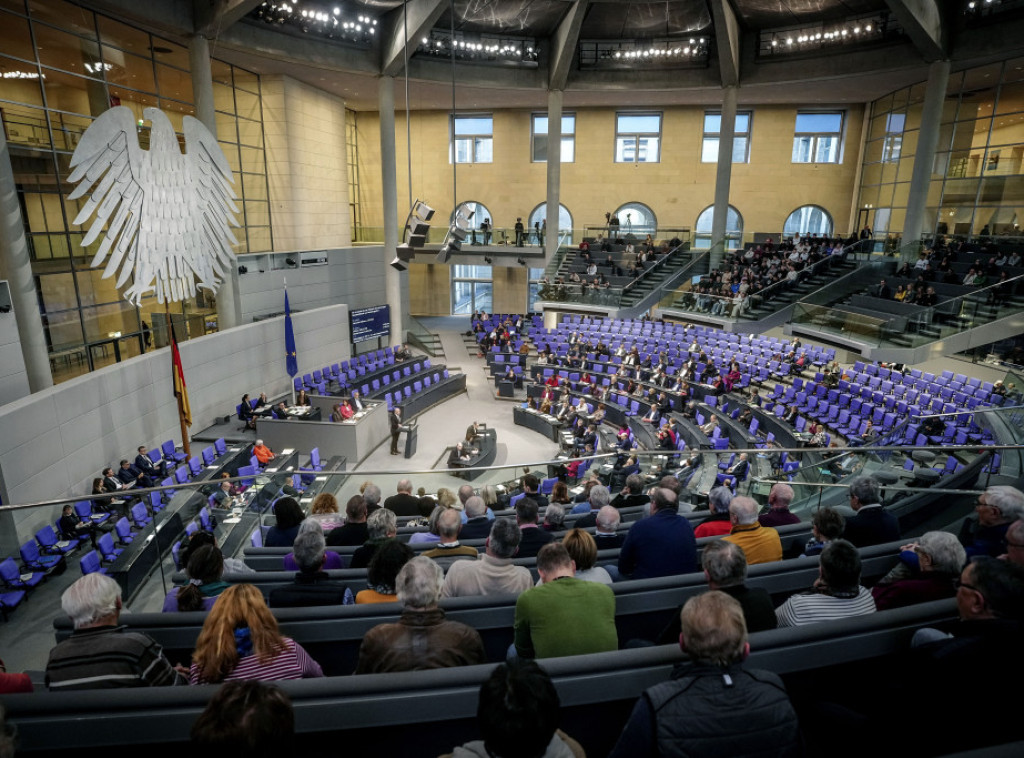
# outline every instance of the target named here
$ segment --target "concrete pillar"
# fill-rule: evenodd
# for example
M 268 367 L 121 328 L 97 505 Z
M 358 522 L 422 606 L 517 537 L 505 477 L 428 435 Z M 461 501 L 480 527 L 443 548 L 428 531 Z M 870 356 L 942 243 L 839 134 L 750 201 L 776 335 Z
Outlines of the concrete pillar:
M 14 176 L 5 134 L 0 129 L 0 278 L 8 279 L 13 309 L 17 319 L 20 343 L 24 359 L 30 392 L 40 391 L 53 385 L 45 336 L 39 309 L 39 302 L 33 275 L 30 253 L 24 231 L 24 222 L 17 194 Z
M 381 77 L 379 84 L 379 112 L 384 236 L 385 280 L 387 301 L 391 307 L 391 344 L 403 342 L 405 338 L 407 306 L 403 297 L 402 273 L 388 264 L 395 258 L 398 244 L 397 176 L 396 163 L 394 77 Z M 431 224 L 438 224 L 438 213 Z M 447 223 L 447 217 L 440 219 L 443 224 Z
M 726 236 L 730 191 L 732 160 L 737 102 L 737 86 L 728 86 L 723 88 L 720 131 L 712 229 L 712 238 L 710 250 L 710 268 L 717 268 L 725 255 Z
M 938 138 L 943 105 L 947 90 L 950 67 L 950 60 L 939 60 L 930 64 L 926 90 L 921 116 L 921 123 L 915 155 L 902 238 L 904 257 L 910 260 L 917 260 L 917 247 L 910 244 L 920 239 L 922 233 L 933 231 L 936 223 L 936 218 L 926 219 L 926 204 Z
M 189 42 L 189 51 L 192 85 L 197 119 L 217 138 L 217 132 L 208 39 L 201 35 L 194 35 Z M 233 262 L 230 266 L 217 292 L 218 330 L 222 331 L 240 324 L 242 319 L 238 280 L 238 264 Z M 241 198 L 241 176 L 235 176 L 235 192 Z
M 548 220 L 544 244 L 546 262 L 557 251 L 560 203 L 560 175 L 561 127 L 563 92 L 558 90 L 551 90 L 548 94 L 548 139 L 546 204 Z

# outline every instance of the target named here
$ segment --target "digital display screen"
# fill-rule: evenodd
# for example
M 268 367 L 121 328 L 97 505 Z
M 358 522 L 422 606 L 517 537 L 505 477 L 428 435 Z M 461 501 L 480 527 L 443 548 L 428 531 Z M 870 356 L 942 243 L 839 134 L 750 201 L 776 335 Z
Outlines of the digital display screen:
M 391 325 L 390 308 L 388 304 L 350 310 L 350 321 L 351 339 L 353 343 L 357 343 L 373 339 L 381 338 L 388 339 L 390 335 Z

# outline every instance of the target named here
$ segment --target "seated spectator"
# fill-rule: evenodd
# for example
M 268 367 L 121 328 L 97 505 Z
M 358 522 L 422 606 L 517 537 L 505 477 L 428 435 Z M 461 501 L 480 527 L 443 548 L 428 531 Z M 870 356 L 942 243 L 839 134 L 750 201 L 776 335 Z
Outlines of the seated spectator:
M 729 487 L 722 486 L 713 488 L 708 495 L 710 516 L 695 528 L 694 532 L 696 538 L 729 534 L 732 529 L 731 518 L 729 512 L 729 505 L 732 501 L 733 495 Z
M 212 607 L 219 596 L 229 585 L 221 579 L 224 569 L 224 559 L 219 549 L 212 545 L 207 545 L 190 552 L 186 572 L 189 582 L 179 588 L 172 589 L 166 596 L 161 612 L 180 612 L 207 611 Z
M 496 666 L 480 689 L 477 720 L 482 740 L 473 741 L 454 749 L 451 758 L 487 758 L 491 756 L 536 756 L 544 758 L 586 758 L 583 749 L 577 742 L 557 728 L 560 703 L 557 691 L 547 673 L 533 661 L 514 660 Z
M 446 566 L 452 561 L 460 559 L 470 559 L 475 560 L 480 557 L 478 550 L 474 547 L 460 545 L 459 536 L 462 525 L 460 511 L 453 508 L 442 509 L 438 517 L 436 526 L 439 536 L 439 540 L 436 547 L 421 554 L 426 557 L 440 562 L 441 566 Z
M 885 510 L 881 502 L 880 486 L 878 480 L 865 474 L 851 479 L 849 486 L 850 507 L 854 510 L 856 515 L 846 520 L 843 537 L 857 547 L 864 547 L 894 541 L 900 539 L 900 526 L 895 516 Z
M 328 546 L 351 546 L 364 545 L 369 538 L 367 522 L 367 507 L 362 495 L 355 495 L 346 503 L 346 520 L 344 526 L 333 529 L 326 537 Z
M 262 594 L 254 585 L 236 584 L 226 589 L 208 614 L 197 641 L 189 676 L 190 684 L 213 684 L 235 680 L 281 680 L 322 677 L 322 669 L 297 642 L 280 634 L 277 622 L 267 606 Z
M 346 521 L 340 516 L 337 500 L 333 494 L 326 492 L 321 492 L 315 497 L 312 505 L 309 518 L 318 522 L 325 534 L 336 528 L 342 527 Z
M 809 592 L 792 596 L 776 610 L 776 616 L 780 627 L 796 626 L 866 614 L 875 613 L 876 607 L 870 592 L 860 584 L 861 560 L 858 551 L 850 542 L 841 539 L 830 542 L 821 552 L 819 568 L 820 575 Z
M 264 444 L 262 439 L 258 439 L 253 448 L 253 454 L 257 459 L 260 465 L 264 466 L 276 457 L 269 447 Z
M 165 657 L 159 644 L 146 634 L 127 631 L 119 622 L 122 606 L 120 585 L 113 579 L 97 571 L 79 578 L 61 595 L 61 608 L 74 624 L 74 632 L 50 651 L 45 674 L 45 684 L 50 691 L 64 691 L 85 689 L 184 685 L 186 681 Z
M 445 620 L 445 611 L 437 606 L 444 581 L 443 570 L 432 560 L 424 556 L 411 558 L 403 567 L 396 577 L 397 599 L 405 605 L 398 622 L 378 625 L 366 634 L 360 647 L 356 674 L 380 673 L 431 669 L 480 664 L 487 660 L 480 634 L 474 629 L 462 623 Z
M 729 510 L 732 527 L 730 533 L 723 538 L 738 545 L 744 549 L 747 562 L 751 565 L 782 560 L 782 545 L 778 532 L 773 528 L 764 526 L 759 523 L 757 514 L 759 506 L 751 497 L 739 496 L 732 499 Z
M 323 530 L 319 522 L 311 517 L 302 521 L 300 525 L 296 540 L 297 541 L 299 536 L 309 532 L 314 532 L 323 537 Z M 341 569 L 345 567 L 341 555 L 334 551 L 330 551 L 325 554 L 323 569 L 328 570 Z M 284 556 L 283 561 L 284 569 L 288 571 L 296 571 L 300 569 L 294 551 Z
M 565 519 L 566 511 L 561 503 L 550 502 L 544 512 L 544 519 L 541 526 L 545 531 L 552 532 L 561 532 L 565 530 Z
M 134 467 L 147 476 L 151 481 L 155 481 L 163 476 L 162 471 L 162 465 L 158 468 L 149 457 L 147 447 L 144 445 L 138 447 L 137 452 L 137 456 L 134 462 Z
M 298 534 L 299 528 L 305 516 L 297 501 L 291 497 L 284 497 L 277 500 L 273 506 L 276 523 L 270 527 L 264 538 L 264 547 L 290 547 L 293 543 Z
M 871 589 L 878 611 L 956 596 L 956 582 L 966 561 L 966 553 L 954 534 L 938 531 L 926 532 L 917 542 L 901 547 L 900 562 Z
M 62 514 L 57 523 L 61 538 L 65 540 L 84 540 L 87 536 L 91 541 L 93 549 L 97 548 L 96 534 L 98 527 L 94 522 L 82 520 L 75 512 L 72 505 L 67 504 L 62 507 Z
M 516 503 L 516 520 L 521 532 L 517 557 L 535 557 L 543 545 L 551 542 L 553 538 L 550 533 L 540 528 L 538 524 L 539 514 L 537 502 L 527 494 Z
M 336 553 L 326 551 L 322 532 L 314 528 L 300 532 L 293 546 L 293 563 L 298 569 L 292 584 L 280 586 L 271 590 L 269 594 L 269 604 L 271 608 L 286 607 L 300 607 L 349 604 L 355 603 L 350 590 L 340 583 L 332 581 L 324 570 L 327 566 L 326 557 Z M 337 563 L 343 565 L 341 557 L 337 555 Z
M 615 758 L 678 755 L 692 757 L 771 755 L 778 756 L 799 756 L 803 754 L 803 744 L 797 717 L 781 680 L 775 673 L 744 668 L 743 661 L 750 652 L 743 610 L 739 602 L 720 591 L 712 591 L 689 599 L 681 612 L 679 645 L 689 659 L 676 665 L 669 681 L 647 689 L 638 701 L 611 755 Z
M 231 681 L 219 687 L 191 728 L 190 753 L 201 758 L 222 758 L 227 755 L 243 755 L 247 758 L 278 758 L 294 745 L 294 713 L 290 699 L 279 688 L 252 681 Z
M 126 488 L 139 487 L 148 488 L 154 486 L 154 482 L 126 459 L 122 459 L 119 464 L 119 468 L 116 474 L 116 476 Z
M 828 506 L 816 508 L 812 513 L 811 518 L 812 537 L 804 548 L 803 556 L 819 556 L 825 545 L 841 537 L 845 528 L 845 518 L 835 509 Z
M 768 512 L 760 515 L 758 519 L 763 526 L 770 527 L 777 527 L 800 522 L 800 518 L 788 510 L 794 496 L 793 488 L 789 485 L 784 483 L 776 483 L 772 488 L 769 494 L 768 501 L 770 508 Z
M 388 603 L 397 601 L 396 579 L 403 566 L 414 557 L 415 553 L 407 544 L 390 538 L 376 550 L 367 569 L 367 581 L 368 589 L 356 593 L 355 604 L 374 603 Z
M 697 554 L 694 533 L 689 521 L 678 513 L 677 498 L 675 493 L 665 488 L 656 487 L 650 490 L 651 504 L 650 515 L 634 523 L 628 532 L 620 552 L 618 568 L 620 574 L 635 579 L 677 575 L 695 571 L 697 567 Z
M 426 521 L 427 531 L 413 533 L 410 537 L 409 544 L 435 543 L 440 542 L 440 535 L 438 521 L 442 513 L 449 509 L 439 506 L 434 506 Z M 417 519 L 407 524 L 412 525 L 421 526 L 423 521 Z
M 227 509 L 231 507 L 232 495 L 232 486 L 230 481 L 222 480 L 219 487 L 211 496 L 213 500 L 213 504 L 218 508 Z
M 551 543 L 543 547 L 537 557 L 537 568 L 542 584 L 521 594 L 516 603 L 514 628 L 516 653 L 522 658 L 545 658 L 617 650 L 618 644 L 615 622 L 615 598 L 609 586 L 599 583 L 585 581 L 575 578 L 575 565 L 562 543 Z M 582 635 L 565 634 L 568 629 L 582 629 L 587 631 Z
M 608 571 L 601 567 L 595 565 L 597 560 L 597 546 L 594 538 L 589 533 L 578 528 L 573 528 L 562 538 L 562 543 L 575 565 L 575 578 L 585 581 L 598 582 L 610 585 L 614 582 Z
M 968 558 L 983 555 L 995 557 L 1006 552 L 1006 533 L 1011 523 L 1024 517 L 1024 494 L 1018 489 L 1006 485 L 990 486 L 978 497 L 975 507 L 975 515 L 965 519 L 961 527 L 959 538 L 965 549 Z
M 443 596 L 448 597 L 519 594 L 533 586 L 532 575 L 527 567 L 512 565 L 512 559 L 517 551 L 521 538 L 521 531 L 511 518 L 500 518 L 493 522 L 483 555 L 476 561 L 457 561 L 449 569 L 446 575 Z

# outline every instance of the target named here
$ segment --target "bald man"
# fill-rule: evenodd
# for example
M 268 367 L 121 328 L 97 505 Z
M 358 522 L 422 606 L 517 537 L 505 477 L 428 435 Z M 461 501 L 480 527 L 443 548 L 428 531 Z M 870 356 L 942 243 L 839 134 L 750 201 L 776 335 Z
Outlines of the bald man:
M 410 480 L 406 479 L 402 479 L 397 483 L 396 492 L 397 493 L 385 499 L 383 506 L 393 512 L 398 516 L 416 516 L 421 515 L 420 508 L 420 499 L 412 495 L 412 484 Z
M 772 487 L 768 499 L 770 510 L 766 513 L 760 515 L 758 520 L 761 525 L 767 527 L 777 527 L 789 524 L 799 523 L 801 519 L 789 511 L 789 506 L 794 496 L 794 490 L 790 485 L 783 483 L 777 483 Z

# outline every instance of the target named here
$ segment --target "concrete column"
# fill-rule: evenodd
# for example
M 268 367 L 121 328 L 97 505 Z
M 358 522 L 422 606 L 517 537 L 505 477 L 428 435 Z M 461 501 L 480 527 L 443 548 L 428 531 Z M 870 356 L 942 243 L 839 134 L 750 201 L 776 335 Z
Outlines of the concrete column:
M 13 309 L 17 319 L 20 342 L 26 368 L 27 379 L 31 392 L 37 392 L 53 385 L 44 331 L 39 309 L 39 302 L 32 270 L 30 253 L 24 231 L 24 222 L 18 198 L 9 150 L 4 132 L 0 129 L 0 278 L 8 279 Z
M 379 110 L 384 232 L 385 288 L 387 300 L 391 307 L 391 344 L 402 343 L 405 339 L 408 289 L 403 297 L 403 278 L 400 272 L 388 264 L 395 258 L 398 244 L 397 176 L 396 165 L 394 77 L 381 77 L 379 84 Z M 439 222 L 436 213 L 431 225 L 435 225 Z M 447 218 L 440 220 L 446 225 Z
M 548 94 L 548 142 L 546 204 L 548 221 L 544 243 L 546 262 L 557 251 L 560 202 L 560 170 L 561 166 L 560 153 L 563 92 L 559 90 L 551 90 Z
M 189 42 L 189 52 L 192 84 L 197 118 L 210 132 L 216 138 L 217 132 L 208 39 L 201 35 L 194 35 Z M 218 330 L 222 331 L 240 324 L 242 319 L 238 280 L 238 264 L 232 262 L 217 292 Z M 234 190 L 241 198 L 241 176 L 235 176 Z
M 712 238 L 710 252 L 710 268 L 717 268 L 725 255 L 726 232 L 730 192 L 732 160 L 737 102 L 737 86 L 728 86 L 723 88 L 720 131 L 712 230 Z
M 926 219 L 926 206 L 939 132 L 943 104 L 946 94 L 950 69 L 950 60 L 939 60 L 930 64 L 926 90 L 921 116 L 921 123 L 911 179 L 902 238 L 904 257 L 910 260 L 917 260 L 916 247 L 909 244 L 920 239 L 922 233 L 933 231 L 936 223 L 936 218 Z

